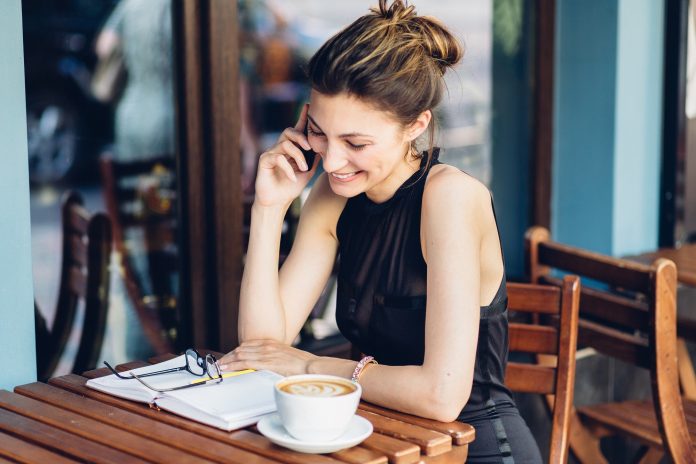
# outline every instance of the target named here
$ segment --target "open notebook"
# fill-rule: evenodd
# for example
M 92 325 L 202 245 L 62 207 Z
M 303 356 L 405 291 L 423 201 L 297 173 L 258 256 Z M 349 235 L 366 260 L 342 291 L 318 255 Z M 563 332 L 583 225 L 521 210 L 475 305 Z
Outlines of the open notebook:
M 150 390 L 134 379 L 120 379 L 114 375 L 89 380 L 86 385 L 91 388 L 116 396 L 131 400 L 147 403 L 190 419 L 228 431 L 254 424 L 264 416 L 276 410 L 273 390 L 275 382 L 283 377 L 270 371 L 255 371 L 247 374 L 226 378 L 220 383 L 210 383 L 172 392 L 160 393 Z M 145 379 L 152 387 L 163 389 L 187 384 L 199 378 L 185 371 L 146 377 Z M 141 374 L 185 365 L 184 354 L 171 360 L 122 373 L 134 372 Z

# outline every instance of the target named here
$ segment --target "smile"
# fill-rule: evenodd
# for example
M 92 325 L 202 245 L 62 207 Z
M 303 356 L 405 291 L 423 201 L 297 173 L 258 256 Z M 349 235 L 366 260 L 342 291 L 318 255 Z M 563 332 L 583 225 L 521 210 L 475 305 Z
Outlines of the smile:
M 342 174 L 336 173 L 331 173 L 331 176 L 337 180 L 346 181 L 351 179 L 358 175 L 358 174 L 363 171 L 358 171 L 354 172 Z

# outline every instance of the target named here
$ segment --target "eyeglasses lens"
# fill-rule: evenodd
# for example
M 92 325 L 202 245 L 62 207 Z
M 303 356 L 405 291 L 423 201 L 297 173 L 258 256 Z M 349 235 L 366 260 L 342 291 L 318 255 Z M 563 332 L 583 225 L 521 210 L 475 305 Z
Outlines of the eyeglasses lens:
M 195 350 L 190 349 L 185 352 L 186 357 L 186 361 L 188 368 L 189 372 L 195 375 L 199 376 L 203 376 L 206 372 L 205 359 L 200 356 Z
M 216 358 L 211 354 L 207 354 L 205 360 L 207 365 L 207 369 L 209 377 L 213 379 L 222 379 L 222 374 L 219 368 Z

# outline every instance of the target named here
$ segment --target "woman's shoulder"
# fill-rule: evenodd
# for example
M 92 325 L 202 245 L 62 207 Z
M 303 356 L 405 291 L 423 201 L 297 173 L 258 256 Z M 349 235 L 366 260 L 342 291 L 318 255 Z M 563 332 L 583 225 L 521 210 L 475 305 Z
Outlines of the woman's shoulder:
M 445 164 L 437 164 L 431 168 L 424 187 L 423 200 L 423 206 L 434 207 L 457 208 L 468 205 L 468 209 L 472 207 L 476 210 L 490 208 L 491 196 L 489 189 L 479 180 L 453 166 Z

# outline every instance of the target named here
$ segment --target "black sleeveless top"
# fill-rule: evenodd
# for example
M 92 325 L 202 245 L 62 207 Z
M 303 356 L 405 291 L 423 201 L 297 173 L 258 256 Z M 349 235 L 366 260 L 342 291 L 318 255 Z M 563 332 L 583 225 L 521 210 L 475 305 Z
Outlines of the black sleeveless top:
M 426 282 L 427 266 L 423 258 L 420 239 L 420 225 L 423 190 L 430 168 L 425 166 L 425 155 L 421 168 L 406 181 L 389 200 L 378 204 L 373 202 L 363 193 L 348 200 L 337 223 L 340 259 L 339 263 L 336 316 L 339 329 L 361 352 L 374 356 L 380 363 L 388 365 L 422 365 L 424 357 L 425 342 Z M 503 383 L 508 349 L 507 297 L 504 277 L 491 304 L 480 309 L 480 323 L 472 391 L 470 398 L 458 419 L 465 420 L 491 407 L 491 403 L 512 402 L 510 393 Z M 431 166 L 439 163 L 436 149 Z

